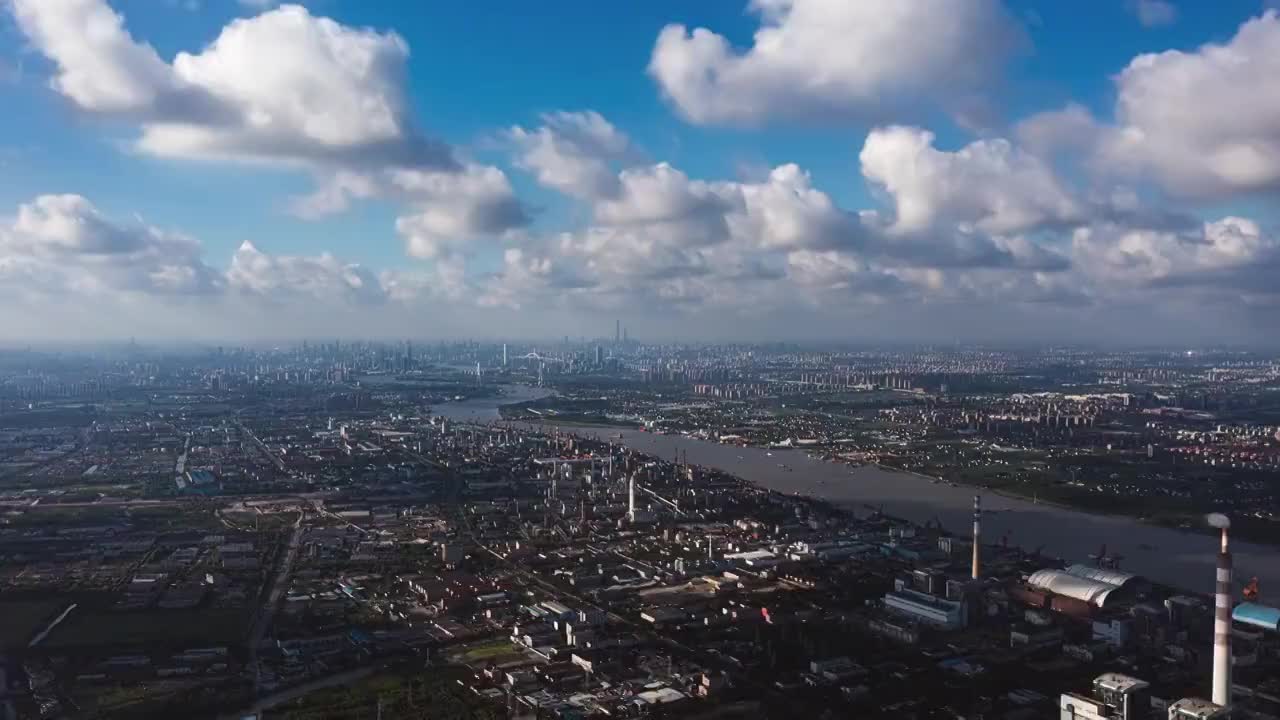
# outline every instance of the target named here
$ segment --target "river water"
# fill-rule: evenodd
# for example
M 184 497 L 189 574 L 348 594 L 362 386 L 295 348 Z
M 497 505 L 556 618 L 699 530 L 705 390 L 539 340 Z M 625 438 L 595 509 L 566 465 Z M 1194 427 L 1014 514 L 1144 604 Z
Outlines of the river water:
M 598 437 L 665 459 L 674 459 L 678 452 L 693 464 L 717 468 L 769 489 L 785 493 L 798 493 L 840 504 L 862 514 L 883 506 L 884 512 L 922 524 L 937 519 L 952 533 L 968 535 L 971 525 L 974 489 L 937 483 L 920 476 L 868 466 L 854 467 L 813 459 L 802 451 L 743 448 L 675 435 L 660 435 L 631 429 L 566 426 L 562 430 Z M 1007 535 L 1008 543 L 1030 550 L 1043 546 L 1043 553 L 1083 564 L 1105 544 L 1108 553 L 1122 555 L 1121 568 L 1172 585 L 1204 593 L 1213 592 L 1217 541 L 1215 537 L 1142 524 L 1126 517 L 1097 515 L 985 493 L 983 523 L 984 542 L 996 543 Z M 460 422 L 487 422 L 499 419 L 497 406 L 547 396 L 548 390 L 512 385 L 504 396 L 447 403 L 434 407 L 432 412 Z M 1263 588 L 1280 588 L 1280 548 L 1236 541 L 1232 543 L 1237 586 L 1257 575 Z M 552 421 L 541 425 L 542 429 L 555 426 Z

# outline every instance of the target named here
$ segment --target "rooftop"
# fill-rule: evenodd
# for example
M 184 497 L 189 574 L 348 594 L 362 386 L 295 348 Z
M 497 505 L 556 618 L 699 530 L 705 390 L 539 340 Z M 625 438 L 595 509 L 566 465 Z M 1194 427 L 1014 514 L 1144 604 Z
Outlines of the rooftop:
M 1095 687 L 1124 693 L 1149 687 L 1149 683 L 1126 675 L 1112 672 L 1100 675 L 1094 682 Z
M 1046 569 L 1034 573 L 1027 579 L 1030 585 L 1047 590 L 1051 592 L 1094 604 L 1099 607 L 1103 607 L 1112 591 L 1117 589 L 1116 585 L 1075 575 L 1060 570 Z

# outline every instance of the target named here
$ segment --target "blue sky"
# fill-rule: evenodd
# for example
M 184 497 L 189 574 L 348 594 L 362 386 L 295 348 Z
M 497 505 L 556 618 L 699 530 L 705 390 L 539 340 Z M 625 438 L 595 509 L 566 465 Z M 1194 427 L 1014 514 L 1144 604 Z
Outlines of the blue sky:
M 1172 2 L 1171 21 L 1144 27 L 1133 2 L 1114 0 L 1074 3 L 1022 0 L 995 3 L 1023 35 L 982 84 L 983 124 L 980 128 L 922 96 L 900 117 L 875 117 L 875 112 L 831 113 L 798 121 L 782 112 L 762 111 L 762 119 L 698 121 L 646 71 L 663 28 L 673 23 L 709 28 L 744 53 L 763 20 L 743 0 L 513 3 L 490 0 L 462 3 L 425 3 L 313 0 L 305 5 L 311 16 L 334 18 L 341 26 L 397 33 L 410 48 L 401 78 L 413 121 L 427 137 L 446 142 L 462 160 L 501 169 L 533 221 L 521 231 L 542 237 L 587 229 L 599 208 L 544 184 L 521 166 L 504 133 L 513 126 L 535 129 L 545 112 L 593 110 L 626 135 L 644 163 L 669 162 L 693 179 L 757 181 L 773 167 L 794 162 L 809 174 L 812 184 L 848 213 L 872 207 L 887 217 L 884 188 L 867 181 L 858 156 L 872 128 L 898 122 L 933 132 L 937 150 L 953 151 L 975 141 L 1015 137 L 1020 122 L 1074 104 L 1087 108 L 1101 126 L 1116 122 L 1117 75 L 1140 54 L 1178 49 L 1193 54 L 1205 43 L 1230 43 L 1243 22 L 1263 11 L 1258 1 Z M 12 111 L 0 113 L 0 218 L 38 195 L 70 193 L 83 195 L 107 218 L 143 218 L 147 224 L 196 237 L 210 266 L 221 267 L 246 239 L 268 254 L 300 255 L 330 252 L 347 262 L 379 269 L 432 267 L 431 259 L 407 258 L 395 225 L 404 203 L 378 192 L 320 220 L 304 221 L 289 212 L 291 200 L 314 190 L 326 170 L 301 170 L 291 165 L 177 159 L 139 150 L 137 118 L 96 112 L 50 86 L 60 64 L 14 15 L 4 14 L 0 26 L 0 103 Z M 165 63 L 182 51 L 198 54 L 232 22 L 264 11 L 236 0 L 110 0 L 135 43 L 152 45 Z M 1176 208 L 1208 221 L 1225 212 L 1250 212 L 1265 225 L 1268 187 L 1249 187 L 1239 192 L 1208 192 Z M 505 244 L 495 243 L 469 249 L 469 272 L 501 266 Z M 1072 181 L 1084 170 L 1058 167 L 1059 177 Z
M 669 22 L 713 28 L 739 45 L 749 43 L 757 24 L 739 0 L 602 3 L 583 0 L 515 4 L 499 0 L 462 3 L 354 2 L 350 0 L 314 0 L 309 7 L 349 25 L 393 30 L 409 41 L 409 94 L 424 129 L 482 157 L 503 158 L 485 150 L 490 136 L 511 125 L 535 123 L 541 111 L 595 109 L 625 130 L 656 159 L 668 160 L 697 177 L 733 177 L 746 170 L 795 161 L 812 173 L 817 183 L 850 208 L 870 203 L 864 182 L 856 170 L 857 153 L 868 128 L 838 122 L 824 127 L 700 128 L 684 122 L 669 109 L 645 71 L 657 32 Z M 6 104 L 23 112 L 0 114 L 0 135 L 16 152 L 0 175 L 0 206 L 11 207 L 37 193 L 76 190 L 116 214 L 142 213 L 150 221 L 199 235 L 214 257 L 227 256 L 244 239 L 281 252 L 305 252 L 317 246 L 316 234 L 352 260 L 381 265 L 402 261 L 401 248 L 392 230 L 393 209 L 374 205 L 326 222 L 322 228 L 298 222 L 281 211 L 285 197 L 306 191 L 308 178 L 292 173 L 174 163 L 139 157 L 123 149 L 130 134 L 106 122 L 78 117 L 62 98 L 48 91 L 45 61 L 13 47 L 24 42 L 11 27 L 5 32 L 6 57 L 23 61 L 22 78 L 5 88 Z M 1121 2 L 1097 1 L 1082 4 L 1026 1 L 1009 4 L 1024 19 L 1032 44 L 1010 72 L 1006 121 L 1073 100 L 1105 112 L 1114 93 L 1110 78 L 1136 54 L 1173 48 L 1193 49 L 1204 42 L 1225 39 L 1261 5 L 1247 0 L 1179 3 L 1180 21 L 1168 27 L 1142 29 Z M 229 20 L 254 12 L 235 0 L 203 0 L 196 11 L 161 0 L 116 0 L 134 35 L 151 43 L 166 58 L 207 45 Z M 555 220 L 566 214 L 556 196 L 513 173 L 513 180 Z M 942 141 L 952 145 L 969 138 L 940 116 Z

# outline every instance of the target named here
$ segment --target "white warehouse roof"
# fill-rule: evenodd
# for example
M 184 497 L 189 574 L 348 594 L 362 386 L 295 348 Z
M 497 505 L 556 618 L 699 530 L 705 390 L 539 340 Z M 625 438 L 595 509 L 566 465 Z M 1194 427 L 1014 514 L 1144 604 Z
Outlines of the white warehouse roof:
M 1109 594 L 1114 590 L 1118 589 L 1116 585 L 1075 575 L 1060 570 L 1045 569 L 1033 573 L 1028 580 L 1030 585 L 1061 595 L 1087 602 L 1099 607 L 1103 607 Z
M 1067 568 L 1065 572 L 1071 575 L 1101 582 L 1120 587 L 1139 578 L 1137 575 L 1116 570 L 1092 567 L 1084 565 L 1076 564 Z

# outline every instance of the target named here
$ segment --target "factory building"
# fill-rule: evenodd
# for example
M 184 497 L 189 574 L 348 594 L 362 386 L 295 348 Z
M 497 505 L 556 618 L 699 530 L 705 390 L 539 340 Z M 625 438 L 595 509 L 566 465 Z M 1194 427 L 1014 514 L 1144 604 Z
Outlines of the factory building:
M 1109 583 L 1082 577 L 1058 570 L 1047 569 L 1035 572 L 1028 579 L 1028 584 L 1035 588 L 1088 603 L 1099 608 L 1106 607 L 1109 598 L 1118 587 Z
M 903 588 L 884 595 L 884 604 L 889 610 L 909 617 L 925 625 L 948 630 L 962 628 L 965 623 L 964 603 L 944 599 L 912 590 Z
M 1109 720 L 1112 716 L 1108 714 L 1108 709 L 1099 699 L 1073 693 L 1063 693 L 1060 698 L 1059 708 L 1060 712 L 1059 716 L 1060 720 Z
M 1078 564 L 1074 564 L 1067 568 L 1064 572 L 1071 575 L 1104 583 L 1118 587 L 1131 594 L 1138 595 L 1149 589 L 1149 583 L 1143 578 L 1137 575 L 1110 568 L 1101 568 Z
M 1280 632 L 1280 609 L 1266 606 L 1251 602 L 1241 602 L 1234 608 L 1232 616 L 1233 621 L 1273 632 Z
M 1148 588 L 1147 582 L 1138 576 L 1114 570 L 1074 565 L 1064 570 L 1045 569 L 1035 572 L 1027 579 L 1027 584 L 1032 588 L 1079 601 L 1100 609 L 1133 601 Z
M 1153 717 L 1149 685 L 1147 682 L 1117 673 L 1105 673 L 1094 680 L 1091 697 L 1068 692 L 1061 695 L 1059 703 L 1059 720 L 1146 720 Z

